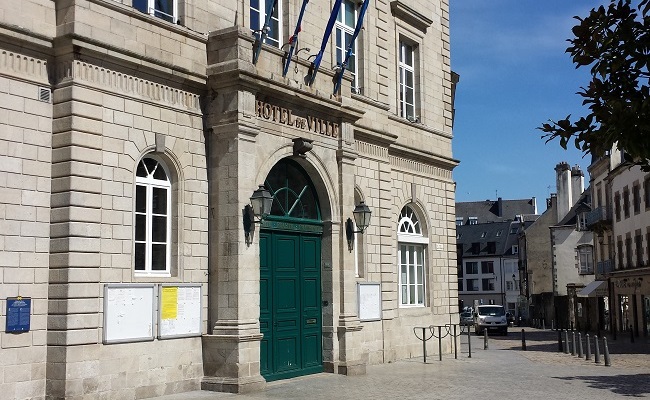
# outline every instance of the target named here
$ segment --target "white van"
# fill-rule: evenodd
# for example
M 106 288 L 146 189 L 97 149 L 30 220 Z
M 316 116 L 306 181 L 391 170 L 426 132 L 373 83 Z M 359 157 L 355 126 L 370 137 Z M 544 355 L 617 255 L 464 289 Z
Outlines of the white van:
M 482 335 L 485 329 L 489 332 L 496 331 L 501 333 L 506 336 L 508 332 L 508 323 L 505 308 L 501 305 L 477 305 L 474 310 L 474 328 L 476 335 Z

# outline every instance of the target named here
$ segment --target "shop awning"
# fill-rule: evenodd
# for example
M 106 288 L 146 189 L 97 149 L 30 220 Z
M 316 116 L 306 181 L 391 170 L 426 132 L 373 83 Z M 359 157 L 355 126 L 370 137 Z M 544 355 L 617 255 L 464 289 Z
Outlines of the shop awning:
M 590 283 L 583 288 L 577 295 L 579 297 L 604 297 L 608 296 L 607 285 L 607 281 L 598 281 L 598 280 Z

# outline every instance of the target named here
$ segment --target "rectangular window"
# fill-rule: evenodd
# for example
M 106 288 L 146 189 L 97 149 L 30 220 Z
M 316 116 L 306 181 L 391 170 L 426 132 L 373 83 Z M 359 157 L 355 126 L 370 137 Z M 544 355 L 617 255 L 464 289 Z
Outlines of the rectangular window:
M 618 264 L 617 269 L 624 269 L 624 259 L 623 246 L 623 242 L 620 236 L 617 242 L 617 246 Z
M 629 189 L 626 187 L 624 187 L 622 197 L 624 218 L 629 218 L 630 216 L 630 198 Z
M 267 6 L 274 0 L 250 0 L 250 29 L 255 33 L 260 31 L 263 27 L 265 23 Z M 274 10 L 269 23 L 269 31 L 267 32 L 267 36 L 264 43 L 280 48 L 281 28 L 281 7 L 282 1 L 279 0 Z
M 178 23 L 178 5 L 176 0 L 133 0 L 132 4 L 135 9 L 162 19 L 172 23 Z
M 470 225 L 474 225 L 478 224 L 478 217 L 470 217 L 468 218 L 469 224 Z
M 482 261 L 481 264 L 481 273 L 484 274 L 493 274 L 494 272 L 494 262 L 492 261 Z
M 467 284 L 467 291 L 478 291 L 479 289 L 479 280 L 477 279 L 468 279 L 466 280 Z
M 337 65 L 342 65 L 347 49 L 351 42 L 354 31 L 356 27 L 357 15 L 356 4 L 350 0 L 343 0 L 340 8 L 335 27 L 336 47 L 336 59 Z M 353 42 L 351 53 L 346 70 L 350 72 L 353 78 L 352 85 L 352 91 L 358 94 L 357 70 L 358 72 L 357 61 L 357 45 Z
M 584 213 L 580 213 L 577 217 L 577 227 L 576 227 L 578 231 L 586 231 L 587 229 L 587 214 L 586 212 Z
M 636 263 L 636 267 L 642 267 L 643 265 L 643 237 L 639 230 L 639 232 L 635 237 L 635 241 Z
M 506 281 L 506 290 L 509 291 L 513 291 L 515 290 L 515 286 L 513 281 Z
M 480 252 L 480 242 L 473 242 L 471 248 L 471 252 L 474 254 L 479 254 Z
M 424 280 L 424 248 L 422 245 L 406 244 L 400 244 L 398 257 L 399 261 L 400 279 L 400 285 L 401 289 L 400 294 L 402 305 L 415 306 L 424 306 L 424 300 L 425 289 Z
M 466 262 L 465 267 L 465 271 L 466 275 L 473 274 L 478 274 L 478 263 L 476 262 Z
M 641 201 L 640 188 L 638 184 L 634 184 L 632 189 L 633 205 L 633 211 L 635 215 L 640 213 L 641 203 Z
M 616 192 L 614 196 L 614 200 L 615 212 L 616 221 L 620 221 L 621 217 L 621 200 L 620 193 Z
M 495 279 L 493 278 L 489 278 L 485 279 L 482 279 L 482 290 L 485 291 L 494 291 L 495 289 Z
M 594 274 L 593 267 L 593 250 L 591 246 L 583 246 L 578 249 L 578 258 L 579 274 Z
M 650 208 L 650 176 L 647 176 L 644 181 L 644 194 L 645 206 L 646 210 Z
M 456 226 L 462 226 L 463 224 L 463 217 L 456 217 Z
M 626 268 L 631 268 L 633 264 L 632 240 L 632 238 L 631 237 L 627 237 L 625 240 L 625 244 L 626 264 L 627 262 Z
M 399 94 L 400 116 L 414 122 L 416 119 L 415 111 L 416 107 L 415 96 L 415 50 L 413 45 L 400 41 L 399 46 Z
M 514 255 L 519 253 L 519 246 L 517 245 L 513 245 L 512 248 L 512 254 Z

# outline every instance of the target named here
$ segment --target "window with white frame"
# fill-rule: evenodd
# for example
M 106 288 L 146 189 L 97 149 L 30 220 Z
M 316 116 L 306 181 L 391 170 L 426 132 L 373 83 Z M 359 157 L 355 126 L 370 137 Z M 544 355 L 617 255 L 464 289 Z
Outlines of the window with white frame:
M 466 291 L 479 291 L 479 280 L 477 279 L 466 279 L 467 286 Z
M 593 265 L 593 249 L 591 245 L 586 245 L 584 246 L 580 246 L 577 250 L 578 264 L 579 270 L 579 274 L 594 274 Z
M 401 211 L 398 226 L 398 260 L 400 295 L 400 306 L 425 306 L 425 286 L 426 245 L 429 239 L 424 234 L 418 217 L 414 210 L 409 206 L 405 206 Z
M 417 120 L 416 111 L 416 90 L 415 86 L 416 82 L 415 53 L 415 46 L 400 39 L 399 46 L 399 96 L 400 116 L 411 121 Z
M 469 225 L 474 225 L 478 224 L 478 217 L 474 217 L 470 216 L 468 220 L 469 220 Z
M 356 3 L 351 0 L 343 0 L 339 12 L 335 25 L 336 41 L 336 59 L 337 65 L 342 65 L 347 49 L 350 44 L 356 26 L 357 18 L 357 10 Z M 353 78 L 352 85 L 352 91 L 358 93 L 358 88 L 357 73 L 358 69 L 357 60 L 357 44 L 353 42 L 351 53 L 346 70 L 350 72 Z
M 515 286 L 514 281 L 506 281 L 506 290 L 509 291 L 513 291 L 515 290 Z
M 269 23 L 269 31 L 267 32 L 267 36 L 264 43 L 280 48 L 281 44 L 281 29 L 282 25 L 281 21 L 282 11 L 281 9 L 282 1 L 278 0 Z M 263 28 L 266 18 L 266 11 L 268 4 L 275 0 L 250 0 L 250 27 L 253 32 L 258 32 Z
M 478 262 L 471 261 L 465 263 L 465 274 L 469 275 L 470 274 L 478 274 L 479 272 L 479 267 Z
M 482 290 L 485 291 L 494 291 L 495 289 L 495 279 L 493 278 L 486 278 L 482 279 Z
M 140 11 L 157 17 L 172 23 L 178 23 L 178 0 L 133 0 L 132 4 L 134 8 Z
M 135 273 L 144 274 L 170 275 L 171 245 L 171 211 L 172 207 L 171 184 L 168 171 L 161 160 L 153 156 L 145 156 L 139 163 L 136 171 L 134 236 L 135 240 L 134 257 Z

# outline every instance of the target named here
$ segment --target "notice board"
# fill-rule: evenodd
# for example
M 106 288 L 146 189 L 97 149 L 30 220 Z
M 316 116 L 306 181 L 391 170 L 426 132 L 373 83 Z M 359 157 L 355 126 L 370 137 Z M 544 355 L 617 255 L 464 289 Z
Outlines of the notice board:
M 159 304 L 158 333 L 158 339 L 185 337 L 200 336 L 202 327 L 201 312 L 201 284 L 163 284 L 160 289 Z
M 104 316 L 103 343 L 117 343 L 154 340 L 154 330 L 155 312 L 154 308 L 155 290 L 155 284 L 105 284 L 104 289 Z
M 360 283 L 358 285 L 358 316 L 361 321 L 371 321 L 380 320 L 382 315 L 381 304 L 381 287 L 380 283 Z

